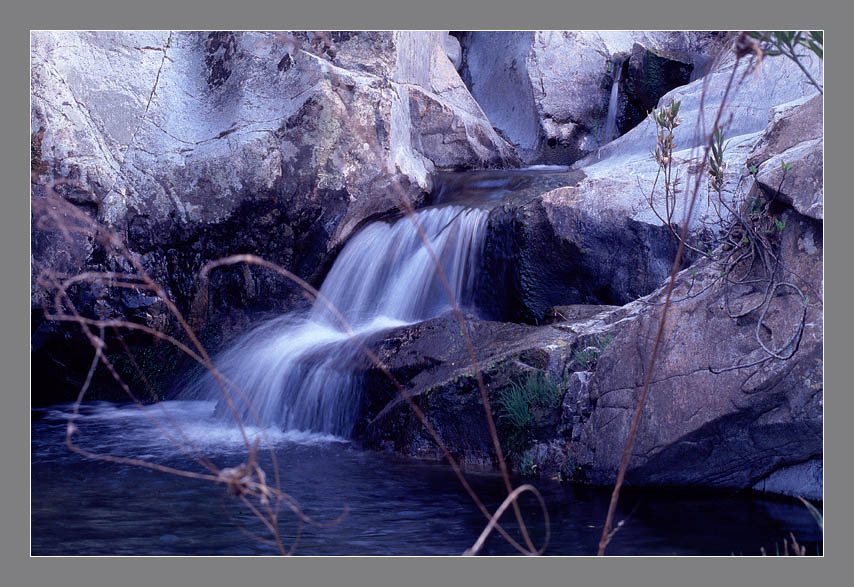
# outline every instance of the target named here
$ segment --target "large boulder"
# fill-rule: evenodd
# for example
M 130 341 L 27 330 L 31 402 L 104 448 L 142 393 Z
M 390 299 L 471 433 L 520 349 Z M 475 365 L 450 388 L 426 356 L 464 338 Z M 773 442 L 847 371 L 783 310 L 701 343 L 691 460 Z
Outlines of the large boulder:
M 822 122 L 823 102 L 821 94 L 811 98 L 782 105 L 772 111 L 772 122 L 748 160 L 747 165 L 756 169 L 756 186 L 768 196 L 779 200 L 793 207 L 802 214 L 817 220 L 823 220 L 823 127 Z
M 514 144 L 526 162 L 569 164 L 598 148 L 612 138 L 604 136 L 612 86 L 619 66 L 631 67 L 625 76 L 638 95 L 627 100 L 624 91 L 619 104 L 620 113 L 618 127 L 623 133 L 638 121 L 637 111 L 666 92 L 691 80 L 694 71 L 702 72 L 721 45 L 725 35 L 718 33 L 677 32 L 585 31 L 530 31 L 526 32 L 469 32 L 460 35 L 463 52 L 462 74 L 472 92 L 494 125 Z
M 502 206 L 490 214 L 476 299 L 492 318 L 537 324 L 541 324 L 554 306 L 569 304 L 624 304 L 651 292 L 667 277 L 676 254 L 677 242 L 667 228 L 646 218 L 636 218 L 636 211 L 622 206 L 624 202 L 612 197 L 613 183 L 589 182 L 583 178 L 579 185 L 557 188 L 518 206 Z M 631 184 L 626 180 L 625 192 L 632 193 Z
M 430 188 L 430 173 L 439 168 L 476 168 L 513 165 L 517 161 L 511 147 L 498 136 L 466 88 L 443 49 L 443 32 L 286 33 L 282 32 L 105 32 L 43 31 L 32 34 L 32 155 L 34 227 L 32 257 L 34 329 L 41 328 L 36 347 L 69 347 L 66 327 L 52 339 L 39 315 L 53 293 L 37 278 L 45 272 L 131 271 L 130 264 L 102 247 L 87 232 L 72 234 L 73 243 L 43 212 L 52 181 L 62 198 L 117 235 L 181 310 L 186 312 L 200 287 L 195 275 L 206 262 L 231 253 L 256 253 L 318 285 L 337 249 L 365 220 L 397 208 L 403 196 L 418 204 Z M 264 269 L 236 267 L 219 271 L 212 280 L 210 306 L 220 317 L 210 321 L 220 330 L 235 331 L 246 325 L 248 310 L 281 310 L 302 301 L 298 291 Z M 146 292 L 131 292 L 132 302 L 116 288 L 94 291 L 81 286 L 72 291 L 75 302 L 86 315 L 141 320 L 152 326 L 175 327 L 164 306 Z M 79 361 L 54 357 L 63 365 Z
M 644 413 L 633 449 L 627 481 L 634 484 L 748 488 L 762 484 L 765 478 L 783 478 L 781 471 L 822 459 L 822 373 L 821 224 L 788 209 L 780 215 L 786 227 L 780 238 L 778 254 L 790 280 L 803 290 L 808 304 L 798 349 L 788 361 L 775 359 L 742 368 L 769 356 L 761 349 L 757 336 L 770 348 L 779 349 L 799 330 L 804 300 L 788 287 L 778 289 L 767 305 L 741 318 L 731 318 L 727 308 L 743 308 L 762 299 L 762 285 L 733 287 L 720 278 L 720 266 L 705 259 L 679 275 L 664 331 Z M 594 405 L 568 455 L 578 466 L 589 467 L 586 479 L 600 484 L 613 482 L 647 371 L 650 349 L 658 328 L 663 291 L 643 300 L 648 306 L 616 336 L 599 360 L 588 391 Z M 783 493 L 800 492 L 821 500 L 821 484 L 786 486 L 768 483 Z

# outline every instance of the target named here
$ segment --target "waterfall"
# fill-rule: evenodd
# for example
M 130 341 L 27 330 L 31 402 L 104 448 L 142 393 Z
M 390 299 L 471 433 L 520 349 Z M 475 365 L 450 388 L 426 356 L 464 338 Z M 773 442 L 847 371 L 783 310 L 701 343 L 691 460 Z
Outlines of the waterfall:
M 225 385 L 236 409 L 243 422 L 281 428 L 349 436 L 356 420 L 361 392 L 359 366 L 365 367 L 364 356 L 326 305 L 318 300 L 307 314 L 291 313 L 263 324 L 247 334 L 213 360 L 217 368 L 232 385 Z M 392 223 L 377 221 L 366 226 L 345 244 L 319 291 L 341 313 L 360 340 L 386 329 L 435 317 L 450 309 L 450 303 L 433 260 L 411 218 L 405 217 Z M 455 205 L 420 210 L 414 216 L 436 256 L 457 302 L 464 307 L 471 305 L 475 279 L 489 210 Z M 215 413 L 222 418 L 233 418 L 232 408 L 222 399 L 222 391 L 210 373 L 205 375 L 184 394 L 219 399 Z
M 611 141 L 617 138 L 616 118 L 619 93 L 619 88 L 622 72 L 622 67 L 624 62 L 624 58 L 619 58 L 614 63 L 614 77 L 610 97 L 605 129 L 603 137 L 603 144 Z

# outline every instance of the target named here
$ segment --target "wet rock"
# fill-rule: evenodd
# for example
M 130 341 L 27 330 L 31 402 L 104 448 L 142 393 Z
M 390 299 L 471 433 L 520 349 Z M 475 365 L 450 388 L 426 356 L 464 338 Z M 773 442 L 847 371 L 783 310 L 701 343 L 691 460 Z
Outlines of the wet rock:
M 573 352 L 610 328 L 599 318 L 567 325 L 534 327 L 517 324 L 485 321 L 467 315 L 467 326 L 501 441 L 506 453 L 516 459 L 535 442 L 548 443 L 555 440 L 555 431 L 564 428 L 561 403 L 585 405 L 578 382 L 585 380 L 583 374 L 573 374 Z M 491 467 L 497 463 L 472 362 L 455 316 L 447 316 L 390 332 L 375 346 L 378 356 L 413 399 L 453 455 L 468 466 Z M 363 417 L 355 436 L 366 446 L 427 459 L 443 459 L 443 452 L 396 389 L 378 369 L 368 369 L 363 396 Z M 513 384 L 526 385 L 531 374 L 553 384 L 559 394 L 550 405 L 531 404 L 532 418 L 530 427 L 520 431 L 502 417 L 501 394 Z M 569 427 L 564 440 L 569 440 Z
M 618 127 L 621 135 L 643 121 L 651 110 L 655 108 L 660 98 L 674 88 L 685 85 L 691 81 L 694 65 L 690 61 L 686 62 L 666 57 L 635 42 L 628 58 L 625 62 L 625 74 L 621 79 Z
M 522 322 L 543 323 L 554 305 L 579 304 L 624 304 L 654 290 L 668 276 L 676 251 L 677 243 L 667 228 L 650 222 L 639 221 L 607 190 L 615 186 L 583 181 L 577 186 L 556 189 L 517 207 L 506 206 L 491 212 L 484 249 L 483 262 L 484 268 L 477 297 L 480 306 L 491 309 L 493 318 Z
M 393 331 L 378 346 L 378 356 L 408 392 L 454 455 L 468 465 L 491 466 L 495 461 L 495 454 L 485 417 L 480 393 L 458 322 L 452 315 Z M 497 419 L 499 392 L 515 380 L 534 370 L 558 379 L 574 335 L 551 327 L 538 328 L 516 324 L 479 321 L 469 315 L 467 324 L 475 355 L 480 365 L 487 394 Z M 367 407 L 357 436 L 367 447 L 386 448 L 406 455 L 434 459 L 443 459 L 443 453 L 405 401 L 379 371 L 368 372 L 365 388 Z M 556 424 L 559 407 L 539 415 Z

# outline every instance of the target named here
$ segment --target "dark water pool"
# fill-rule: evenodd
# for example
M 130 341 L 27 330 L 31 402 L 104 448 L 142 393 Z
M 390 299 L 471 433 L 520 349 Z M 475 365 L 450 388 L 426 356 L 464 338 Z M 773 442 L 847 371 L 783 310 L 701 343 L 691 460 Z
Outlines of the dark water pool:
M 32 410 L 32 555 L 272 555 L 277 550 L 248 536 L 244 530 L 262 533 L 264 528 L 220 486 L 126 465 L 88 460 L 68 451 L 63 442 L 70 406 Z M 299 501 L 308 515 L 327 521 L 350 509 L 343 521 L 332 528 L 305 527 L 295 553 L 302 555 L 458 555 L 473 544 L 486 522 L 447 466 L 361 451 L 333 437 L 280 433 L 271 436 L 281 471 L 282 488 Z M 658 492 L 626 492 L 616 519 L 631 515 L 608 549 L 610 555 L 760 555 L 762 546 L 771 555 L 791 531 L 812 555 L 821 550 L 821 531 L 800 503 L 741 495 Z M 85 405 L 77 422 L 79 444 L 91 450 L 146 459 L 163 464 L 200 471 L 136 406 L 95 403 Z M 535 481 L 550 508 L 552 536 L 547 555 L 591 555 L 595 552 L 610 497 L 607 491 L 573 487 L 547 481 Z M 212 402 L 166 402 L 164 406 L 186 435 L 220 467 L 235 466 L 245 455 L 238 432 L 210 419 Z M 469 474 L 471 485 L 493 511 L 505 496 L 500 477 L 488 474 Z M 521 502 L 535 542 L 540 543 L 545 532 L 540 513 L 532 498 Z M 517 552 L 496 534 L 488 540 L 482 554 L 509 555 Z M 287 546 L 296 533 L 296 521 L 283 514 L 280 533 Z M 502 522 L 513 533 L 512 514 Z

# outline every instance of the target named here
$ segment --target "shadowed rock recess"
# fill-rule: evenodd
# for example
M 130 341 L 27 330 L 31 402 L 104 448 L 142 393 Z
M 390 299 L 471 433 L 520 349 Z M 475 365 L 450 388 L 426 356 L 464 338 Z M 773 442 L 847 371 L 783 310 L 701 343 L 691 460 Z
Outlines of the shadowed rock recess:
M 655 127 L 646 115 L 651 108 L 682 101 L 673 160 L 679 179 L 672 228 L 700 237 L 716 236 L 723 213 L 699 164 L 700 124 L 714 121 L 732 72 L 739 81 L 726 98 L 723 198 L 742 215 L 761 207 L 768 215 L 763 234 L 783 282 L 758 311 L 731 316 L 765 299 L 764 283 L 729 284 L 718 261 L 735 242 L 704 255 L 685 251 L 626 479 L 629 485 L 748 489 L 823 499 L 823 100 L 796 65 L 782 57 L 767 57 L 750 73 L 726 46 L 727 34 L 710 32 L 225 32 L 36 32 L 32 34 L 32 403 L 65 402 L 77 395 L 93 353 L 77 326 L 44 319 L 55 292 L 38 278 L 46 272 L 132 271 L 130 264 L 104 249 L 90 234 L 66 235 L 40 212 L 54 179 L 58 195 L 116 234 L 188 317 L 200 303 L 199 335 L 212 351 L 238 340 L 222 357 L 250 386 L 263 379 L 288 390 L 251 389 L 250 396 L 271 409 L 267 424 L 312 429 L 325 419 L 313 402 L 317 394 L 335 417 L 317 431 L 346 435 L 362 447 L 439 460 L 443 453 L 379 368 L 348 347 L 335 321 L 310 309 L 300 290 L 264 268 L 240 265 L 217 270 L 201 300 L 198 272 L 208 262 L 230 254 L 254 253 L 333 293 L 361 328 L 358 333 L 419 405 L 453 455 L 467 467 L 492 468 L 496 459 L 463 329 L 470 336 L 509 463 L 519 473 L 593 484 L 613 484 L 645 377 L 678 242 L 651 207 L 664 208 L 663 186 L 656 184 Z M 108 352 L 132 388 L 148 400 L 175 394 L 186 379 L 188 363 L 171 347 L 138 333 L 123 334 L 145 376 L 139 377 L 114 335 L 107 332 Z M 177 322 L 150 292 L 82 283 L 68 291 L 83 316 L 127 320 L 178 335 Z M 440 248 L 440 262 L 453 272 L 467 322 L 462 327 L 449 310 L 420 241 L 397 209 L 402 196 L 412 201 Z M 509 416 L 509 389 L 536 386 L 542 395 L 528 401 L 524 423 Z M 126 399 L 104 370 L 99 370 L 89 398 Z M 291 346 L 290 331 L 306 339 L 285 370 L 273 346 Z M 297 378 L 321 362 L 325 370 L 316 395 Z M 240 344 L 264 357 L 267 376 L 250 369 Z M 799 342 L 792 358 L 764 360 L 793 337 Z M 687 197 L 698 180 L 701 188 L 693 214 L 685 217 Z M 346 380 L 347 408 L 334 385 L 323 382 Z M 371 283 L 344 283 L 356 274 L 377 276 Z M 321 349 L 310 326 L 334 342 Z M 424 302 L 413 312 L 404 302 L 407 294 Z M 805 66 L 821 82 L 820 61 Z M 397 289 L 367 295 L 386 281 Z M 296 413 L 288 398 L 297 397 L 306 415 Z M 278 317 L 257 330 L 249 330 L 262 318 Z

